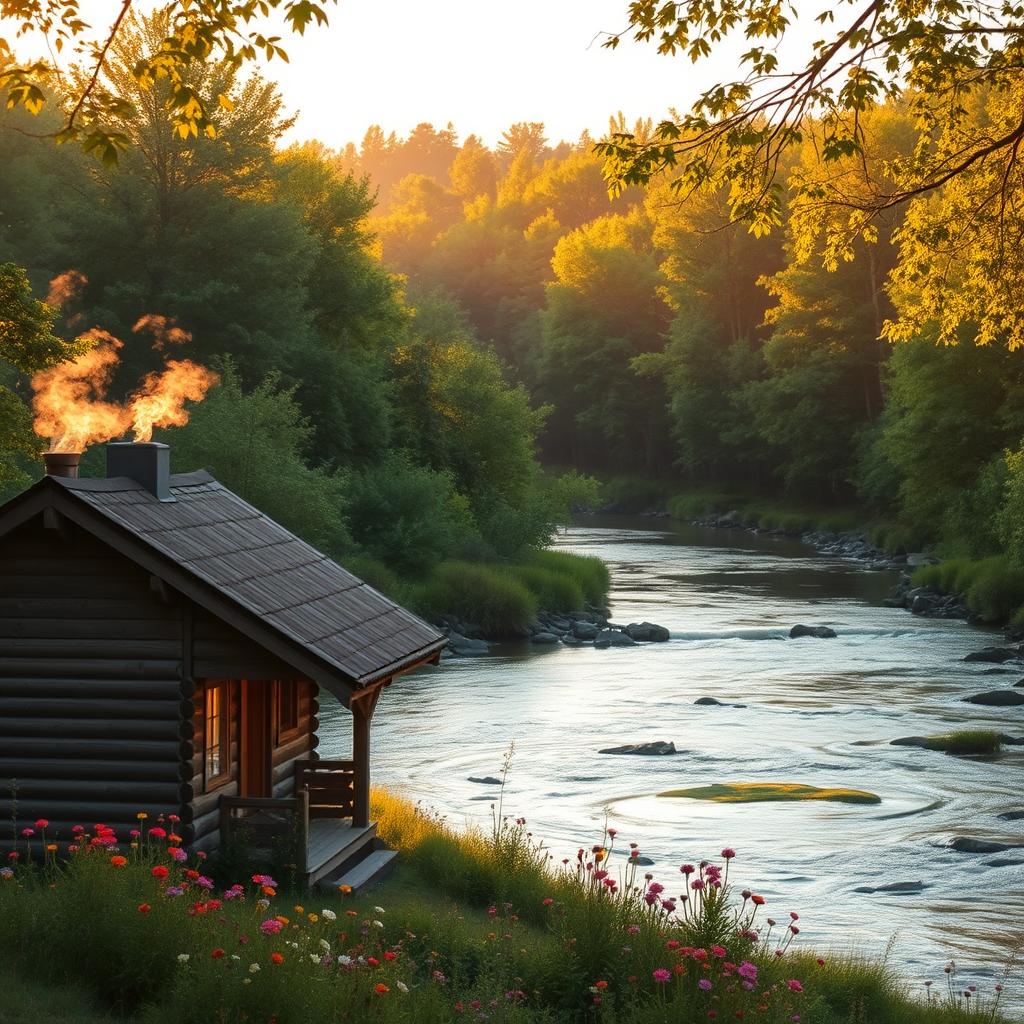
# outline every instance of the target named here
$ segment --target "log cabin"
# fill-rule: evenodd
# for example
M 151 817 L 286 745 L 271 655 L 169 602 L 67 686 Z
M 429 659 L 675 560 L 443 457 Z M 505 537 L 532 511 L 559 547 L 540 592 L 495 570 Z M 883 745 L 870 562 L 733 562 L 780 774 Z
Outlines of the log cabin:
M 172 476 L 168 445 L 115 442 L 107 446 L 107 477 L 77 478 L 78 455 L 49 454 L 46 477 L 0 508 L 0 824 L 0 849 L 26 848 L 20 832 L 39 817 L 48 819 L 48 841 L 67 844 L 75 824 L 106 823 L 124 836 L 141 814 L 177 815 L 185 847 L 212 853 L 236 832 L 262 840 L 275 831 L 298 838 L 299 876 L 306 885 L 339 877 L 378 846 L 370 816 L 370 726 L 379 695 L 400 674 L 438 660 L 446 639 L 437 630 L 379 593 L 201 471 Z M 320 759 L 317 750 L 319 699 L 325 690 L 352 713 L 351 758 Z

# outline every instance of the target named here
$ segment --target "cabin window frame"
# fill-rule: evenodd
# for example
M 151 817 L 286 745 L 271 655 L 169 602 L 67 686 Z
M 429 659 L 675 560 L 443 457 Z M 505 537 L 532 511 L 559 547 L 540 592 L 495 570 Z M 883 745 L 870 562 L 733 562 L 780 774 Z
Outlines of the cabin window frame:
M 204 789 L 208 792 L 230 783 L 232 776 L 230 756 L 231 748 L 231 713 L 231 688 L 228 680 L 209 680 L 204 683 L 203 696 L 203 767 Z M 211 754 L 215 748 L 210 744 L 211 726 L 210 702 L 212 694 L 217 694 L 217 714 L 213 716 L 218 728 L 218 741 L 216 746 L 219 750 L 218 769 L 216 773 L 211 773 Z
M 300 680 L 286 679 L 273 681 L 274 705 L 273 709 L 274 735 L 275 746 L 281 746 L 297 737 L 301 733 Z M 287 711 L 288 717 L 283 717 Z

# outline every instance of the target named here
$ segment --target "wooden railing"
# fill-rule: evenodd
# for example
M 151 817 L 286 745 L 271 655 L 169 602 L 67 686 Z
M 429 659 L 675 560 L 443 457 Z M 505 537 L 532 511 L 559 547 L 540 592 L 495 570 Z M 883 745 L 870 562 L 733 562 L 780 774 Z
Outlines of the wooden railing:
M 256 849 L 273 850 L 278 844 L 293 842 L 296 854 L 304 871 L 309 841 L 309 827 L 310 809 L 308 792 L 297 788 L 295 797 L 287 798 L 259 798 L 222 796 L 219 803 L 221 843 L 227 842 L 236 830 L 243 834 L 247 845 Z
M 352 760 L 320 760 L 298 759 L 295 763 L 295 779 L 296 791 L 308 793 L 308 812 L 310 818 L 344 818 L 353 816 L 355 804 L 356 767 Z

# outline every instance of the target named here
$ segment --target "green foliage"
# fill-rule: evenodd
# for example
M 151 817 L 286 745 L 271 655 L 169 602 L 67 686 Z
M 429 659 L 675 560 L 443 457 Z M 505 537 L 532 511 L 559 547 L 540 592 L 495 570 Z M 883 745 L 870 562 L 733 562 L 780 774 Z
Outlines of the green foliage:
M 581 555 L 570 552 L 555 550 L 541 550 L 531 554 L 530 563 L 550 572 L 567 576 L 578 586 L 587 602 L 594 605 L 603 605 L 607 599 L 611 583 L 610 573 L 606 564 L 599 557 Z
M 536 597 L 539 608 L 549 611 L 566 613 L 581 610 L 584 603 L 583 590 L 570 575 L 533 565 L 511 567 L 511 574 Z
M 969 609 L 985 622 L 1001 622 L 1010 619 L 1017 609 L 1024 607 L 1024 568 L 1011 564 L 1001 555 L 977 561 L 958 559 L 921 567 L 914 572 L 913 581 L 915 585 L 931 587 L 940 591 L 961 595 Z
M 536 596 L 507 569 L 499 566 L 450 561 L 436 567 L 427 581 L 411 593 L 411 608 L 426 618 L 435 620 L 447 613 L 479 627 L 485 635 L 495 637 L 524 635 L 536 617 L 539 605 Z
M 349 545 L 345 522 L 344 480 L 323 470 L 310 468 L 304 459 L 314 431 L 296 403 L 294 388 L 285 388 L 274 374 L 250 390 L 243 387 L 233 361 L 221 363 L 221 383 L 193 411 L 188 424 L 163 435 L 171 445 L 175 472 L 208 469 L 219 481 L 320 549 L 337 554 Z

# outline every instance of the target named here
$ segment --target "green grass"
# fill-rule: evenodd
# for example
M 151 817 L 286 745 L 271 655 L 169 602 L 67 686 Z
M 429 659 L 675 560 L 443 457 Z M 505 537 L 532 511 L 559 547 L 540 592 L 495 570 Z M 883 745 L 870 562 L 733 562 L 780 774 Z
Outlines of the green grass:
M 89 852 L 39 874 L 17 866 L 14 879 L 0 880 L 0 959 L 5 964 L 0 1019 L 59 1024 L 117 1024 L 118 1018 L 94 1009 L 107 1006 L 138 1024 L 310 1024 L 359 1021 L 368 1024 L 462 1024 L 485 1016 L 494 1024 L 698 1024 L 712 1005 L 720 1020 L 755 1019 L 765 1024 L 787 1024 L 797 1013 L 803 1024 L 1004 1024 L 983 987 L 970 1014 L 956 1001 L 930 1004 L 914 996 L 884 961 L 837 954 L 820 958 L 784 927 L 753 943 L 739 932 L 755 924 L 767 932 L 766 914 L 734 893 L 751 880 L 730 860 L 727 889 L 691 893 L 693 910 L 685 921 L 671 920 L 640 897 L 648 882 L 614 850 L 603 858 L 610 833 L 582 839 L 579 863 L 572 849 L 567 865 L 532 839 L 526 825 L 495 814 L 500 828 L 463 831 L 395 796 L 375 790 L 372 811 L 384 839 L 401 847 L 401 866 L 390 881 L 359 898 L 324 892 L 268 894 L 265 908 L 256 902 L 261 892 L 246 879 L 248 895 L 210 908 L 210 895 L 194 886 L 179 897 L 166 894 L 164 886 L 185 882 L 185 868 L 171 865 L 161 845 L 128 853 L 129 864 L 115 868 L 104 851 Z M 726 977 L 725 960 L 755 965 L 759 983 L 749 993 Z M 621 878 L 623 895 L 613 898 L 586 862 L 610 865 L 610 877 Z M 662 986 L 653 973 L 677 964 L 684 970 Z M 152 877 L 153 863 L 168 863 L 172 874 L 167 883 Z M 260 923 L 275 918 L 283 924 L 279 934 L 265 935 Z M 696 982 L 713 977 L 714 1003 Z M 340 968 L 334 957 L 374 957 Z M 724 958 L 703 952 L 720 942 Z M 803 992 L 791 992 L 789 980 L 800 979 Z
M 610 575 L 607 565 L 597 556 L 581 555 L 569 552 L 548 549 L 532 553 L 527 563 L 555 573 L 567 576 L 578 585 L 586 601 L 594 605 L 602 605 L 606 602 L 611 583 Z
M 1002 746 L 1001 733 L 994 730 L 968 730 L 964 729 L 926 738 L 930 749 L 939 750 L 954 754 L 989 754 L 999 752 Z
M 566 613 L 582 610 L 585 602 L 583 589 L 572 576 L 537 565 L 515 565 L 510 568 L 511 575 L 529 590 L 536 598 L 540 608 L 547 611 Z
M 1024 568 L 1012 565 L 1003 555 L 979 560 L 955 559 L 921 567 L 914 572 L 913 579 L 914 586 L 925 586 L 942 592 L 960 595 L 969 609 L 985 622 L 997 623 L 1011 620 L 1024 606 Z
M 778 801 L 827 801 L 864 804 L 876 804 L 881 802 L 878 796 L 869 792 L 838 787 L 822 788 L 792 783 L 728 783 L 665 791 L 657 795 L 661 797 L 697 799 L 725 803 Z

